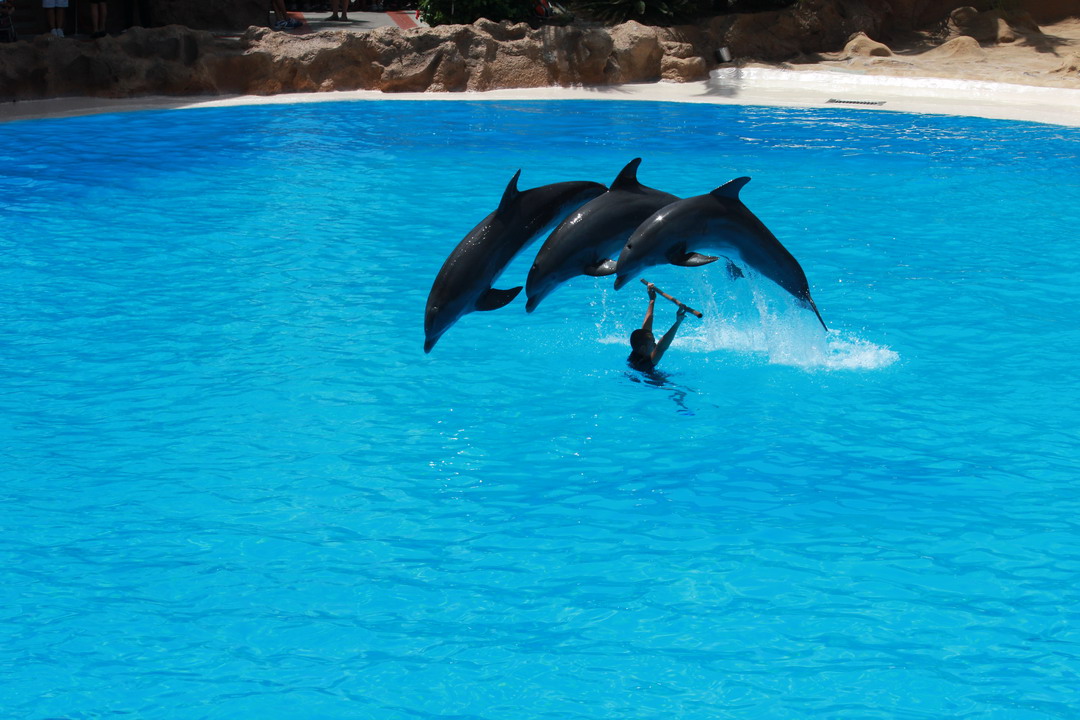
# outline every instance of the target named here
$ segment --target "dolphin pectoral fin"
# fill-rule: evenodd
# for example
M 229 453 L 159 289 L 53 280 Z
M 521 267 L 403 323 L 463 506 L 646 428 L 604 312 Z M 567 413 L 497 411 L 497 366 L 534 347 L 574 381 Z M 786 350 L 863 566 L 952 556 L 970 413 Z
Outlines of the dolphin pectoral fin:
M 716 261 L 720 258 L 716 256 L 709 256 L 693 252 L 673 256 L 669 258 L 670 264 L 685 267 L 696 267 L 708 264 Z
M 733 262 L 729 259 L 727 259 L 727 269 L 730 279 L 735 280 L 746 277 L 745 276 L 741 269 Z
M 492 311 L 503 307 L 515 299 L 522 289 L 522 285 L 506 290 L 491 288 L 478 299 L 476 306 L 476 311 Z
M 583 270 L 585 275 L 596 277 L 602 277 L 615 274 L 617 269 L 617 263 L 610 259 L 605 259 L 601 261 L 587 266 Z

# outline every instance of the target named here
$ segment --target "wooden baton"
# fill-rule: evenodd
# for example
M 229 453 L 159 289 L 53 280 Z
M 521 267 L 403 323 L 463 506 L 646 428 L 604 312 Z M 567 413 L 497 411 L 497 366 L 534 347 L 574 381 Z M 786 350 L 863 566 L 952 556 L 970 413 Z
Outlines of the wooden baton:
M 663 297 L 682 307 L 685 307 L 687 311 L 700 319 L 703 317 L 702 313 L 686 305 L 674 297 L 653 286 L 657 293 Z M 646 279 L 641 279 L 641 282 L 647 286 L 651 284 Z

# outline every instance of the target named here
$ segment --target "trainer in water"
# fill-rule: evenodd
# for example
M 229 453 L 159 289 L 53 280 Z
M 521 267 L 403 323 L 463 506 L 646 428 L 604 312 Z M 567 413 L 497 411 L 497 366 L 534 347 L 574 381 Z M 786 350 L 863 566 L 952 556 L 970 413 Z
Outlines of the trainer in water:
M 626 362 L 633 368 L 646 373 L 653 371 L 673 341 L 688 311 L 700 318 L 702 313 L 690 308 L 673 297 L 657 289 L 652 283 L 642 280 L 648 290 L 649 301 L 646 314 L 641 328 L 633 331 L 630 336 L 631 352 Z M 653 323 L 656 297 L 658 293 L 677 304 L 678 308 L 675 322 L 657 343 L 653 333 Z

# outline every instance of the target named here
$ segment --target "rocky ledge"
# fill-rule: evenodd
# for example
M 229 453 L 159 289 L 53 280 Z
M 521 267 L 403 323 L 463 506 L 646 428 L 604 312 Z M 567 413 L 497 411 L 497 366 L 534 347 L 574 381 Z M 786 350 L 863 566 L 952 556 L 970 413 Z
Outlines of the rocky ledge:
M 789 10 L 717 17 L 696 25 L 659 28 L 631 22 L 612 27 L 575 25 L 538 27 L 481 20 L 473 24 L 410 29 L 384 28 L 361 34 L 334 30 L 298 36 L 253 27 L 236 37 L 174 25 L 152 29 L 134 28 L 118 36 L 83 42 L 46 35 L 0 47 L 0 98 L 7 100 L 76 96 L 129 97 L 144 95 L 267 94 L 339 90 L 420 91 L 472 91 L 553 86 L 595 86 L 658 81 L 696 81 L 720 63 L 719 50 L 725 47 L 735 58 L 772 61 L 814 58 L 815 54 L 842 51 L 856 55 L 888 56 L 889 47 L 872 40 L 904 28 L 896 14 L 897 0 L 890 11 L 872 11 L 869 4 L 839 0 L 805 0 Z M 1010 42 L 1018 33 L 1039 32 L 1023 22 L 1017 30 L 999 16 L 969 9 L 957 17 L 947 16 L 937 24 L 976 42 Z M 909 25 L 919 20 L 914 14 L 905 19 Z M 994 38 L 984 37 L 993 28 Z

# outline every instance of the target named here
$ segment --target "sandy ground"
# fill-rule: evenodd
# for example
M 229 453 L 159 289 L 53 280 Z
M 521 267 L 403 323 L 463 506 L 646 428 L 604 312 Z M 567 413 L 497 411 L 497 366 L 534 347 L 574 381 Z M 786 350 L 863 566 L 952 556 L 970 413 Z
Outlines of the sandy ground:
M 1020 33 L 1014 42 L 982 46 L 967 38 L 949 43 L 923 35 L 913 35 L 893 44 L 887 55 L 868 55 L 866 49 L 825 55 L 799 63 L 770 64 L 734 62 L 713 72 L 708 80 L 694 83 L 661 83 L 600 88 L 547 88 L 467 93 L 413 93 L 387 94 L 365 91 L 283 95 L 270 97 L 184 98 L 149 97 L 126 99 L 76 98 L 8 103 L 0 107 L 0 121 L 150 109 L 339 100 L 485 100 L 585 98 L 805 107 L 852 107 L 885 111 L 962 115 L 1080 126 L 1080 17 L 1041 27 L 1041 33 Z
M 967 37 L 945 43 L 926 34 L 913 34 L 896 43 L 890 56 L 878 57 L 855 53 L 839 53 L 824 55 L 822 62 L 786 64 L 785 68 L 802 71 L 844 71 L 895 77 L 923 77 L 960 79 L 988 82 L 1000 82 L 1045 87 L 1080 89 L 1080 17 L 1040 27 L 1041 32 L 1027 32 L 1016 28 L 1016 41 L 982 46 Z

